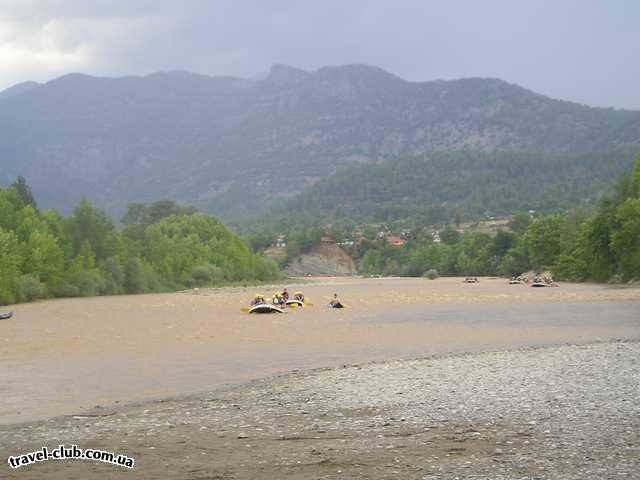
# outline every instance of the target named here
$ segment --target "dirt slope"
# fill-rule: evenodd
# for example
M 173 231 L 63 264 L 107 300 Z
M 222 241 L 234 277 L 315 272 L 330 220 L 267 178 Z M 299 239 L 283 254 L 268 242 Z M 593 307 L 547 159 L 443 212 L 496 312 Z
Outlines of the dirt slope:
M 292 276 L 304 276 L 308 275 L 317 276 L 348 276 L 356 274 L 356 267 L 354 261 L 346 252 L 336 245 L 330 245 L 324 244 L 316 247 L 309 252 L 301 255 L 293 259 L 285 270 L 286 274 Z

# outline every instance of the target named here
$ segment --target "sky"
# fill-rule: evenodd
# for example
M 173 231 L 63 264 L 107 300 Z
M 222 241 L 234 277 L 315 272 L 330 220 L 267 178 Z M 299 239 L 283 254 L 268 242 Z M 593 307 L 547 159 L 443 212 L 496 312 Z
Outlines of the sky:
M 497 77 L 549 96 L 597 106 L 640 109 L 640 2 L 633 0 L 319 0 L 0 0 L 0 89 L 28 80 L 43 82 L 73 71 L 102 76 L 142 75 L 157 71 L 185 70 L 212 75 L 256 76 L 269 70 L 271 64 L 282 63 L 309 70 L 328 65 L 363 63 L 377 66 L 412 81 L 474 77 Z

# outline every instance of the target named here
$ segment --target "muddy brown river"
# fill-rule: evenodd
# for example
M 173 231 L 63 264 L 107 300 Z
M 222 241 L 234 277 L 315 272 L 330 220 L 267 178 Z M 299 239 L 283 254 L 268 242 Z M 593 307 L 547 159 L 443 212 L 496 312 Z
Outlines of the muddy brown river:
M 309 284 L 289 289 L 302 289 L 315 305 L 282 315 L 248 315 L 239 311 L 257 290 L 269 295 L 275 288 L 234 288 L 183 293 L 54 300 L 14 306 L 14 319 L 0 321 L 0 423 L 6 424 L 48 418 L 133 402 L 192 394 L 291 370 L 374 360 L 407 358 L 447 352 L 493 350 L 524 346 L 593 342 L 599 340 L 640 338 L 640 287 L 616 287 L 582 284 L 563 284 L 558 288 L 532 288 L 522 285 L 509 286 L 503 279 L 481 279 L 480 284 L 465 284 L 459 279 L 319 279 Z M 324 306 L 335 291 L 350 308 L 335 311 Z

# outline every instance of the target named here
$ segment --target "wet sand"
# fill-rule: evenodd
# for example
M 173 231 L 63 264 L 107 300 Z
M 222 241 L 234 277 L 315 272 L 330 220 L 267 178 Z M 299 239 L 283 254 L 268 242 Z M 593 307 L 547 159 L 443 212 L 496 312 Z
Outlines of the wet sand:
M 587 343 L 596 340 L 640 338 L 640 288 L 616 288 L 607 286 L 562 284 L 560 288 L 533 288 L 507 285 L 503 279 L 482 279 L 480 284 L 463 284 L 460 279 L 325 279 L 300 287 L 314 303 L 314 307 L 273 316 L 241 314 L 240 309 L 257 289 L 238 288 L 169 294 L 57 300 L 14 306 L 15 319 L 0 322 L 0 424 L 30 421 L 100 408 L 107 409 L 127 403 L 192 394 L 298 369 L 457 352 L 495 350 L 566 343 Z M 323 307 L 335 290 L 349 306 L 348 310 L 330 310 Z M 274 289 L 261 287 L 257 290 L 269 295 Z

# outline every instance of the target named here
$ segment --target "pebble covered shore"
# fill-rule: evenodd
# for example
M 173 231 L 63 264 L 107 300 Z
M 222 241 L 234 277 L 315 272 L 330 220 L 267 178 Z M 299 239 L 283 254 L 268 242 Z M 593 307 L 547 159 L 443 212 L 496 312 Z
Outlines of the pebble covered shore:
M 135 472 L 120 471 L 117 467 L 77 461 L 43 463 L 16 471 L 0 466 L 0 478 L 62 478 L 297 479 L 580 479 L 640 479 L 640 342 L 613 342 L 596 344 L 455 355 L 293 373 L 195 397 L 130 406 L 118 411 L 63 417 L 44 422 L 0 427 L 2 457 L 41 447 L 61 443 L 119 451 L 136 458 Z

